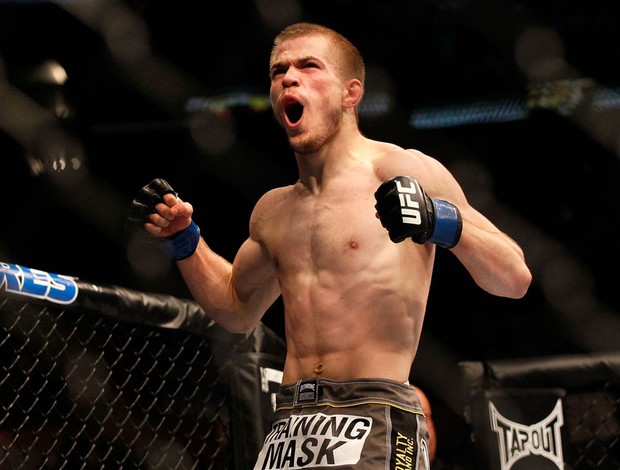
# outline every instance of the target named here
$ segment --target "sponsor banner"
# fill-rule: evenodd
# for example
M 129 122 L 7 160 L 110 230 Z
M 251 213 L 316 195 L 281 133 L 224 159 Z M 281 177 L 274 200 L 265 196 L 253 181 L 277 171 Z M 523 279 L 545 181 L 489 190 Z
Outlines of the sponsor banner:
M 75 280 L 71 277 L 47 272 L 22 266 L 15 264 L 0 262 L 0 290 L 12 294 L 24 296 L 60 304 L 71 304 L 77 298 L 79 289 Z

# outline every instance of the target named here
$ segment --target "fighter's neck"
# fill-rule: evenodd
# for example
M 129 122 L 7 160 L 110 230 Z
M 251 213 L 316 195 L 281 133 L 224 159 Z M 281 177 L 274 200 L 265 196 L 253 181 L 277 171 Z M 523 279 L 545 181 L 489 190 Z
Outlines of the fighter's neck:
M 339 176 L 351 164 L 356 164 L 363 156 L 367 143 L 367 139 L 359 133 L 358 135 L 350 139 L 340 139 L 336 142 L 332 142 L 322 147 L 319 151 L 308 154 L 296 154 L 300 182 L 311 191 L 320 190 L 321 186 L 329 181 L 331 178 Z

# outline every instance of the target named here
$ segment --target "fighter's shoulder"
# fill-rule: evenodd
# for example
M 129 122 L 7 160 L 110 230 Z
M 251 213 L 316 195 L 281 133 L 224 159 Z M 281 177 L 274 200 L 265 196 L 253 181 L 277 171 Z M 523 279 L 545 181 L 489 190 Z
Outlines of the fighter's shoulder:
M 436 169 L 442 166 L 438 160 L 420 150 L 412 148 L 404 148 L 393 144 L 385 143 L 378 143 L 374 161 L 377 174 L 384 179 L 394 176 L 401 175 L 415 175 L 421 173 L 431 172 Z
M 257 201 L 251 213 L 249 222 L 250 228 L 250 236 L 256 240 L 263 240 L 267 229 L 268 232 L 273 224 L 274 218 L 277 218 L 282 211 L 286 210 L 285 207 L 287 196 L 290 192 L 292 186 L 285 186 L 271 189 L 264 193 Z
M 254 212 L 261 212 L 269 210 L 277 210 L 287 198 L 293 189 L 294 185 L 289 185 L 287 186 L 275 187 L 264 193 L 258 200 L 254 208 Z

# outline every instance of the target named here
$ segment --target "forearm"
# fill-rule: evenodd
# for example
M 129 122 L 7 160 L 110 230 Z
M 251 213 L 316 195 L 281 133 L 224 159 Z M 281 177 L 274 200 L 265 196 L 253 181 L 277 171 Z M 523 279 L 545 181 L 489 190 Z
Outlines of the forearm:
M 451 250 L 459 259 L 479 287 L 494 295 L 512 298 L 520 298 L 524 296 L 531 282 L 531 273 L 525 262 L 524 253 L 517 243 L 505 234 L 496 229 L 481 228 L 464 219 L 461 238 L 457 246 Z

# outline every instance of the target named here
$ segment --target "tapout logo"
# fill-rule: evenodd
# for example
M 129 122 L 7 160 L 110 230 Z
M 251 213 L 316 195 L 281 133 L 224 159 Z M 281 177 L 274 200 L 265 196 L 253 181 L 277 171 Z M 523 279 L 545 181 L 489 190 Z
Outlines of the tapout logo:
M 536 455 L 544 457 L 553 462 L 560 470 L 564 470 L 561 435 L 561 428 L 563 424 L 563 418 L 561 401 L 559 398 L 551 413 L 545 418 L 536 424 L 524 425 L 510 420 L 501 415 L 492 402 L 489 402 L 490 419 L 492 428 L 498 435 L 501 470 L 509 470 L 515 462 L 529 455 Z
M 70 304 L 77 298 L 78 292 L 78 286 L 74 279 L 70 277 L 33 269 L 10 263 L 0 262 L 0 291 L 41 299 L 60 304 Z

